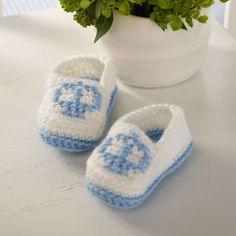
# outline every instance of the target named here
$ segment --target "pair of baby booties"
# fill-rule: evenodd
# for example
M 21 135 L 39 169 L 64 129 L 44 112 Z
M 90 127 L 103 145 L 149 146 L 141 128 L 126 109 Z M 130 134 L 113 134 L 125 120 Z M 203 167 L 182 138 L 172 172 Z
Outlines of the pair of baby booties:
M 46 93 L 40 108 L 38 122 L 39 132 L 44 142 L 59 149 L 70 152 L 82 152 L 95 148 L 87 162 L 86 181 L 86 187 L 93 195 L 113 207 L 127 209 L 136 207 L 144 201 L 164 177 L 175 170 L 185 159 L 191 151 L 192 145 L 192 138 L 186 123 L 183 111 L 180 107 L 173 105 L 161 104 L 148 106 L 129 113 L 117 120 L 107 133 L 109 118 L 116 98 L 117 90 L 114 72 L 108 60 L 95 56 L 80 56 L 63 61 L 51 73 L 46 84 Z

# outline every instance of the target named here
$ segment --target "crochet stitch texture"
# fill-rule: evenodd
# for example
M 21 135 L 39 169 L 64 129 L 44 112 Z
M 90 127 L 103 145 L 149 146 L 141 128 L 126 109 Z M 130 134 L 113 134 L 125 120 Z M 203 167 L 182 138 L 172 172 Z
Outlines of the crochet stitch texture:
M 79 56 L 63 61 L 53 70 L 48 79 L 46 85 L 46 92 L 43 101 L 39 110 L 39 116 L 38 120 L 39 132 L 44 142 L 50 145 L 65 151 L 74 152 L 81 152 L 91 149 L 99 143 L 105 132 L 113 106 L 115 101 L 117 90 L 115 79 L 115 75 L 109 61 L 103 58 L 95 56 Z
M 101 108 L 102 100 L 102 96 L 101 94 L 96 87 L 87 84 L 82 81 L 78 81 L 77 83 L 64 83 L 59 87 L 54 90 L 53 99 L 53 101 L 59 105 L 62 113 L 65 115 L 82 119 L 85 119 L 85 116 L 87 112 L 92 112 Z
M 106 139 L 101 145 L 98 150 L 99 153 L 104 160 L 104 168 L 112 172 L 117 173 L 121 175 L 128 176 L 130 171 L 139 172 L 144 172 L 146 168 L 150 165 L 151 156 L 150 155 L 150 149 L 141 142 L 137 133 L 131 132 L 128 135 L 120 133 L 113 137 Z
M 174 171 L 185 159 L 189 154 L 192 148 L 192 137 L 186 123 L 183 111 L 180 107 L 172 105 L 162 104 L 145 107 L 132 112 L 122 117 L 113 125 L 104 141 L 94 150 L 87 162 L 86 185 L 89 191 L 96 197 L 113 207 L 126 209 L 135 207 L 143 203 L 164 177 Z

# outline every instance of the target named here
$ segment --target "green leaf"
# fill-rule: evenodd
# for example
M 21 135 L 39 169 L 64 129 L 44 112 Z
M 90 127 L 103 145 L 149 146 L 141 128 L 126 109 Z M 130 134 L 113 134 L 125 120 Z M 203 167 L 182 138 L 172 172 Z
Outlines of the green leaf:
M 182 28 L 183 24 L 182 21 L 178 15 L 170 15 L 166 17 L 170 20 L 170 24 L 173 31 L 176 31 Z
M 174 5 L 172 0 L 157 0 L 157 5 L 161 7 L 163 9 L 172 9 Z
M 93 1 L 91 5 L 90 3 L 90 5 L 86 10 L 88 15 L 92 18 L 93 18 L 94 22 L 95 21 L 95 17 L 96 7 L 96 1 Z
M 200 0 L 200 3 L 199 3 L 201 7 L 206 8 L 210 7 L 213 3 L 214 5 L 214 0 Z
M 112 12 L 112 9 L 108 6 L 103 6 L 102 13 L 103 16 L 107 17 L 107 18 L 111 16 Z
M 190 27 L 193 27 L 193 21 L 191 17 L 187 17 L 186 20 L 186 21 Z
M 80 7 L 80 1 L 68 0 L 60 0 L 60 3 L 63 9 L 67 12 L 72 12 L 77 11 Z
M 118 9 L 121 14 L 125 15 L 129 15 L 131 10 L 130 3 L 128 2 L 122 2 L 119 7 Z
M 157 4 L 158 6 L 158 0 L 148 0 L 148 4 L 156 6 Z
M 80 7 L 84 9 L 87 9 L 85 8 L 89 7 L 89 5 L 93 2 L 91 2 L 88 0 L 82 0 L 80 3 Z
M 143 1 L 141 0 L 129 0 L 130 2 L 135 4 L 142 5 Z
M 150 19 L 155 22 L 156 20 L 156 15 L 153 11 L 149 16 Z
M 186 26 L 182 20 L 182 24 L 181 29 L 188 31 L 186 30 L 188 30 Z
M 206 23 L 208 19 L 208 16 L 204 15 L 205 16 L 200 16 L 198 19 L 198 21 L 202 23 Z
M 113 20 L 113 12 L 110 17 L 106 17 L 101 14 L 99 16 L 95 25 L 95 26 L 97 30 L 97 32 L 94 42 L 95 44 L 104 34 L 108 33 L 107 32 L 110 28 L 112 24 Z
M 74 20 L 78 22 L 78 23 L 84 27 L 91 26 L 89 25 L 93 25 L 95 24 L 95 20 L 94 17 L 89 15 L 88 11 L 81 10 L 81 11 L 76 12 L 74 15 Z

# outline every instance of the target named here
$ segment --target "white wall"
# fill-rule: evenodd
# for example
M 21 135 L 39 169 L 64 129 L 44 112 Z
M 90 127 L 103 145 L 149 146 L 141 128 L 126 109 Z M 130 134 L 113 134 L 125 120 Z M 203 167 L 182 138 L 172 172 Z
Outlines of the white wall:
M 18 15 L 25 14 L 29 12 L 46 9 L 51 7 L 55 7 L 58 3 L 58 0 L 0 0 L 1 3 L 2 1 L 3 9 L 2 15 L 5 16 Z

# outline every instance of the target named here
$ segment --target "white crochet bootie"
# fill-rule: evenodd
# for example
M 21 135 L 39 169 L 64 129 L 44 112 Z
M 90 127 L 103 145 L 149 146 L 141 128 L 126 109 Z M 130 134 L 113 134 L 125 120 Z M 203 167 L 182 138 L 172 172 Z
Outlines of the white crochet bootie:
M 111 206 L 119 208 L 132 208 L 137 206 L 143 202 L 165 176 L 174 171 L 184 160 L 188 155 L 192 147 L 192 138 L 186 123 L 182 108 L 172 105 L 152 105 L 130 113 L 122 117 L 113 125 L 104 141 L 95 149 L 87 162 L 86 184 L 89 191 L 96 197 L 102 200 Z
M 89 150 L 99 143 L 105 131 L 115 99 L 117 91 L 114 72 L 108 60 L 94 56 L 78 56 L 62 62 L 53 70 L 48 79 L 46 86 L 46 93 L 40 108 L 39 113 L 38 125 L 40 134 L 44 142 L 48 144 L 63 150 L 73 152 L 79 152 Z

